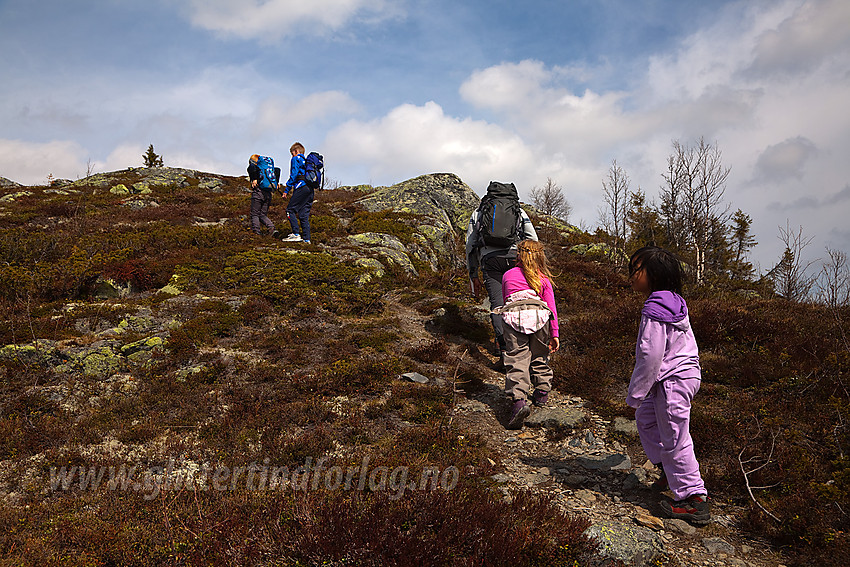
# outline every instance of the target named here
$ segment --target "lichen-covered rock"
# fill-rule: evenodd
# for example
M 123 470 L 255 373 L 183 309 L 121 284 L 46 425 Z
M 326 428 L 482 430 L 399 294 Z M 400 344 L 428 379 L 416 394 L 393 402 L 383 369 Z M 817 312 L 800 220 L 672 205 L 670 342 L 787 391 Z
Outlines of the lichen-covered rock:
M 223 191 L 224 186 L 224 182 L 220 179 L 212 178 L 204 178 L 198 185 L 199 190 L 214 192 L 218 193 Z
M 421 263 L 429 266 L 432 271 L 438 271 L 439 267 L 439 260 L 429 241 L 422 235 L 422 234 L 416 233 L 412 236 L 413 241 L 408 247 L 408 253 Z
M 371 271 L 361 275 L 358 279 L 358 283 L 361 285 L 366 284 L 374 278 L 380 278 L 384 276 L 385 272 L 385 267 L 381 262 L 373 258 L 358 258 L 353 261 L 356 266 L 365 268 Z
M 166 180 L 170 182 L 181 182 L 188 178 L 196 178 L 198 175 L 198 171 L 184 168 L 162 167 L 142 167 L 133 169 L 135 172 L 144 177 L 160 180 Z
M 643 562 L 633 562 L 637 557 L 646 560 L 658 553 L 661 543 L 660 536 L 648 528 L 611 521 L 605 521 L 593 525 L 586 530 L 585 535 L 599 542 L 599 551 L 601 555 L 632 564 L 647 564 Z
M 99 278 L 94 286 L 93 296 L 97 298 L 106 299 L 125 297 L 132 292 L 132 287 L 129 282 L 121 283 L 109 278 Z
M 102 188 L 110 186 L 113 182 L 116 176 L 114 173 L 103 173 L 92 175 L 74 182 L 70 185 L 80 187 L 88 186 Z
M 110 193 L 117 195 L 130 195 L 130 190 L 126 185 L 122 184 L 118 184 L 110 188 Z
M 412 238 L 416 244 L 405 252 L 436 270 L 441 261 L 451 265 L 462 263 L 455 250 L 456 237 L 464 235 L 469 217 L 480 201 L 478 196 L 454 174 L 438 173 L 421 176 L 389 187 L 378 188 L 357 201 L 367 210 L 373 212 L 389 210 L 417 215 L 422 219 L 414 226 L 415 232 Z
M 12 189 L 22 187 L 22 185 L 16 182 L 11 180 L 4 177 L 0 177 L 0 188 L 5 189 Z
M 407 248 L 402 244 L 400 240 L 394 236 L 386 234 L 369 232 L 348 236 L 349 241 L 358 246 L 368 249 L 370 253 L 375 254 L 386 262 L 399 266 L 407 273 L 415 277 L 418 273 L 409 257 Z
M 158 336 L 153 336 L 127 344 L 121 347 L 121 354 L 124 356 L 130 356 L 141 351 L 150 351 L 158 347 L 160 347 L 164 344 L 164 340 Z
M 143 181 L 132 184 L 132 192 L 135 194 L 139 194 L 143 195 L 150 194 L 153 192 L 151 188 L 151 182 L 147 181 Z
M 30 196 L 34 194 L 32 191 L 21 191 L 19 192 L 11 193 L 0 197 L 0 203 L 11 202 L 15 201 L 17 199 L 24 197 Z
M 534 412 L 526 421 L 526 425 L 533 427 L 546 427 L 564 429 L 570 430 L 575 428 L 587 418 L 586 413 L 580 409 L 576 408 L 543 408 Z
M 130 198 L 121 203 L 123 206 L 127 207 L 132 210 L 138 210 L 150 207 L 159 207 L 160 205 L 155 201 L 147 199 L 141 198 Z
M 406 252 L 406 248 L 399 239 L 394 236 L 380 233 L 369 232 L 349 236 L 349 240 L 356 245 L 374 247 L 390 248 L 402 252 Z
M 10 360 L 18 363 L 42 365 L 48 365 L 55 364 L 68 358 L 55 348 L 53 341 L 39 340 L 29 344 L 11 344 L 0 347 L 0 360 Z
M 137 364 L 142 364 L 150 360 L 152 356 L 152 351 L 162 348 L 164 341 L 161 336 L 153 336 L 130 343 L 121 347 L 120 351 L 121 355 L 126 357 L 131 362 Z
M 115 354 L 110 346 L 101 344 L 100 345 L 82 349 L 78 352 L 70 355 L 69 360 L 65 363 L 55 367 L 56 372 L 73 373 L 81 373 L 87 375 L 99 377 L 106 377 L 119 369 L 120 361 Z
M 145 194 L 151 192 L 152 188 L 157 187 L 167 187 L 178 188 L 187 187 L 189 183 L 187 178 L 195 178 L 197 173 L 191 170 L 161 167 L 163 168 L 144 168 L 136 171 L 146 179 L 133 184 L 133 189 L 135 193 Z
M 535 229 L 539 232 L 546 229 L 557 232 L 560 236 L 565 238 L 577 232 L 581 232 L 581 229 L 564 221 L 557 217 L 545 214 L 531 205 L 523 204 L 522 207 L 529 215 L 534 217 L 535 221 Z
M 569 252 L 583 256 L 599 256 L 608 255 L 611 249 L 607 244 L 601 243 L 595 243 L 593 244 L 580 244 L 573 246 L 569 249 Z
M 145 333 L 151 331 L 160 327 L 162 323 L 152 316 L 152 311 L 148 308 L 139 311 L 140 315 L 133 315 L 127 316 L 120 321 L 116 329 L 119 334 L 128 331 L 140 333 Z
M 444 223 L 455 231 L 464 232 L 471 212 L 478 206 L 480 200 L 473 190 L 456 175 L 448 173 L 435 173 L 414 178 L 389 187 L 381 188 L 357 201 L 369 211 L 394 210 L 422 215 Z
M 376 233 L 362 233 L 349 236 L 349 241 L 355 244 L 366 248 L 373 254 L 375 254 L 389 263 L 399 266 L 407 273 L 415 277 L 418 273 L 410 259 L 407 252 L 407 248 L 395 237 L 391 235 Z

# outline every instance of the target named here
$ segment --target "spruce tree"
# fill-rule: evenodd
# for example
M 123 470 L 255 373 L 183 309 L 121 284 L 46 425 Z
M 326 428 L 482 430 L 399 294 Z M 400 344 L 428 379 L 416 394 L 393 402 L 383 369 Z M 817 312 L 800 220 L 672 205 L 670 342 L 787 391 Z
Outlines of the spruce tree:
M 142 155 L 144 162 L 144 167 L 163 167 L 163 157 L 155 153 L 154 149 L 153 144 L 150 144 L 148 148 L 146 153 Z

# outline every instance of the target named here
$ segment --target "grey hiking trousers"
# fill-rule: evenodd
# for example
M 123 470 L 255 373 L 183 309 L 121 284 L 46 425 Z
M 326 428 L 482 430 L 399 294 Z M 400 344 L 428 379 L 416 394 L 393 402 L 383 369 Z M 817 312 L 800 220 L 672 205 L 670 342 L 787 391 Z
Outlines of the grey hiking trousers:
M 503 327 L 506 350 L 504 357 L 504 363 L 506 371 L 505 382 L 505 394 L 514 401 L 521 400 L 529 400 L 531 393 L 535 390 L 546 392 L 550 391 L 553 375 L 548 363 L 549 355 L 549 343 L 551 336 L 550 325 L 546 324 L 537 332 L 530 334 L 521 333 L 506 323 Z

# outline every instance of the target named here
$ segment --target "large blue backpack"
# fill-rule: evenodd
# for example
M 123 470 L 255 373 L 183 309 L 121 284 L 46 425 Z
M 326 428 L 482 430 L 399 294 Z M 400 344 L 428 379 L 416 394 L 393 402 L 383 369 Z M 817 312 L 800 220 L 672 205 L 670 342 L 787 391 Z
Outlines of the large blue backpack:
M 310 152 L 305 159 L 305 164 L 304 181 L 308 187 L 315 190 L 323 186 L 324 176 L 324 171 L 323 156 L 315 152 Z
M 277 179 L 273 160 L 271 157 L 259 156 L 257 162 L 257 166 L 260 172 L 260 177 L 258 183 L 261 189 L 268 191 L 276 190 L 278 187 Z

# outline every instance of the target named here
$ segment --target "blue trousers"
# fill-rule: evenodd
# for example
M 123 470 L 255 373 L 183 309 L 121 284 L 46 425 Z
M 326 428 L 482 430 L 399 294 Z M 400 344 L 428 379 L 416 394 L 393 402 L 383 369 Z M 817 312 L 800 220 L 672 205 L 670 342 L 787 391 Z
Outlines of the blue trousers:
M 314 199 L 314 190 L 304 185 L 293 190 L 293 192 L 286 210 L 293 234 L 300 234 L 303 240 L 310 240 L 310 224 L 309 219 L 312 206 Z

